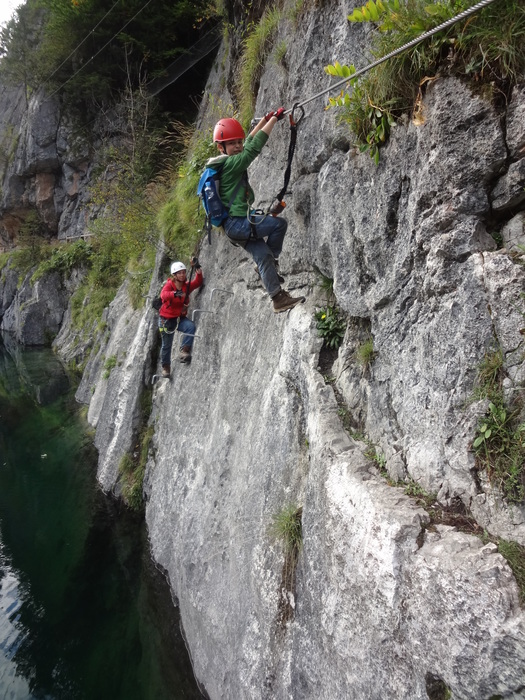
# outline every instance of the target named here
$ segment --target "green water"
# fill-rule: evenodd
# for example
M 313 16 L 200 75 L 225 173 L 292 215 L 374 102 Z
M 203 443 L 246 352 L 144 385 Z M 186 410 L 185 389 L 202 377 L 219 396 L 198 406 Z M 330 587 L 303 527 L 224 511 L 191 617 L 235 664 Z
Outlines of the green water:
M 74 388 L 65 370 L 50 351 L 22 349 L 5 338 L 0 343 L 0 700 L 44 699 L 85 700 L 171 700 L 201 698 L 180 632 L 179 622 L 164 576 L 152 565 L 143 521 L 101 493 L 96 484 L 96 455 L 74 396 Z

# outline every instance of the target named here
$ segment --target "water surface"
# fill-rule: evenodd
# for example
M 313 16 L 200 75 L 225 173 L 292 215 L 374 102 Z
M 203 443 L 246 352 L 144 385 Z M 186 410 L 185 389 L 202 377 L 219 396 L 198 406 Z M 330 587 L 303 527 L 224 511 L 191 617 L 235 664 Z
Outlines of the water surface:
M 58 699 L 71 700 L 169 700 L 202 698 L 195 681 L 167 583 L 151 561 L 143 520 L 104 495 L 95 483 L 96 455 L 79 405 L 74 400 L 74 387 L 70 377 L 50 350 L 22 349 L 4 336 L 0 343 L 0 700 Z

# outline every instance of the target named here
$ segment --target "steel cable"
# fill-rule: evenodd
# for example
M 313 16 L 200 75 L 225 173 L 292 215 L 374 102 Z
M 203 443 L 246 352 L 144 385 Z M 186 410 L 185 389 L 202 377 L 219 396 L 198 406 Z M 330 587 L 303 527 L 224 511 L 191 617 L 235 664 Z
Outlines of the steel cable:
M 401 53 L 439 32 L 459 22 L 495 1 L 496 0 L 482 0 L 480 2 L 441 24 L 395 50 L 375 61 L 364 68 L 358 70 L 350 76 L 340 81 L 317 93 L 304 101 L 293 107 L 286 110 L 285 114 L 291 113 L 296 106 L 302 107 L 321 96 L 338 88 L 346 84 L 375 67 Z

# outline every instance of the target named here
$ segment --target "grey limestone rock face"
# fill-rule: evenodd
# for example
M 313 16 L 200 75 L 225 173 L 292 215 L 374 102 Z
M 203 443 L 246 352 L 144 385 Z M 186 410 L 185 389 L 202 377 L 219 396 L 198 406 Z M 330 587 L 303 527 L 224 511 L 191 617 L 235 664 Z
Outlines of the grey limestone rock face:
M 503 241 L 507 249 L 512 252 L 517 252 L 521 254 L 525 251 L 525 214 L 521 211 L 509 221 L 502 229 L 502 235 Z
M 506 135 L 499 112 L 457 79 L 441 78 L 431 83 L 424 98 L 424 122 L 418 126 L 408 120 L 396 126 L 376 168 L 368 155 L 357 153 L 331 113 L 311 106 L 301 127 L 285 214 L 289 228 L 279 266 L 289 289 L 307 295 L 307 302 L 285 315 L 275 317 L 244 253 L 219 236 L 201 251 L 206 283 L 192 364 L 154 390 L 155 439 L 145 481 L 146 516 L 154 558 L 166 569 L 177 600 L 197 676 L 211 698 L 324 699 L 401 697 L 426 700 L 435 687 L 455 698 L 524 697 L 525 620 L 514 575 L 494 545 L 448 526 L 430 527 L 430 515 L 402 490 L 386 482 L 369 456 L 370 446 L 350 438 L 343 428 L 332 385 L 384 463 L 391 480 L 412 481 L 436 495 L 441 508 L 460 502 L 490 534 L 525 543 L 524 508 L 508 505 L 477 467 L 471 445 L 488 402 L 473 399 L 479 365 L 488 351 L 499 346 L 505 358 L 507 398 L 523 392 L 523 266 L 495 243 L 491 218 L 498 191 L 501 226 L 516 226 L 514 172 L 520 172 L 522 90 L 514 91 Z M 302 25 L 288 55 L 287 75 L 270 63 L 260 85 L 256 114 L 282 101 L 287 105 L 320 89 L 322 64 L 306 47 L 337 21 L 337 10 L 325 8 Z M 335 298 L 349 320 L 346 337 L 325 383 L 313 312 L 327 303 L 316 270 L 333 279 Z M 272 516 L 287 503 L 302 505 L 303 548 L 299 558 L 293 592 L 283 585 L 284 552 L 271 534 Z M 278 126 L 249 173 L 263 207 L 272 200 L 284 165 L 288 133 Z M 356 350 L 367 336 L 373 337 L 374 361 L 365 369 L 356 362 Z M 330 47 L 334 57 L 345 58 L 341 35 Z M 363 47 L 362 27 L 343 35 Z
M 0 278 L 1 301 L 0 310 L 1 315 L 3 316 L 5 312 L 11 305 L 15 298 L 18 287 L 18 272 L 8 266 L 3 269 Z
M 367 445 L 352 440 L 342 428 L 334 395 L 316 367 L 320 344 L 315 332 L 312 313 L 320 297 L 313 289 L 306 304 L 276 318 L 245 254 L 220 238 L 200 252 L 207 284 L 196 305 L 209 313 L 200 314 L 192 365 L 175 367 L 172 381 L 155 385 L 153 421 L 157 427 L 145 484 L 147 498 L 146 517 L 153 556 L 167 572 L 179 605 L 195 672 L 210 698 L 366 698 L 403 697 L 426 700 L 431 682 L 441 682 L 458 698 L 483 698 L 520 691 L 525 661 L 525 622 L 515 579 L 495 546 L 445 526 L 427 529 L 431 519 L 402 489 L 388 485 L 365 455 Z M 284 557 L 281 545 L 271 533 L 272 517 L 286 504 L 302 504 L 303 548 L 299 557 L 294 591 L 283 590 L 282 576 Z M 282 598 L 289 602 L 293 615 L 283 622 Z
M 495 211 L 512 210 L 521 205 L 525 200 L 525 159 L 522 159 L 510 165 L 507 174 L 499 180 L 492 194 L 492 206 Z
M 511 159 L 516 160 L 524 157 L 525 153 L 525 84 L 521 83 L 514 88 L 508 108 L 506 116 L 506 137 Z
M 89 404 L 88 421 L 96 429 L 95 444 L 99 452 L 97 476 L 103 489 L 109 493 L 116 487 L 119 477 L 120 459 L 132 449 L 132 443 L 142 419 L 140 401 L 145 386 L 151 381 L 152 369 L 152 349 L 158 333 L 154 311 L 150 308 L 134 310 L 128 301 L 126 284 L 124 285 L 106 311 L 104 319 L 107 328 L 96 351 L 92 351 L 76 395 L 78 401 Z

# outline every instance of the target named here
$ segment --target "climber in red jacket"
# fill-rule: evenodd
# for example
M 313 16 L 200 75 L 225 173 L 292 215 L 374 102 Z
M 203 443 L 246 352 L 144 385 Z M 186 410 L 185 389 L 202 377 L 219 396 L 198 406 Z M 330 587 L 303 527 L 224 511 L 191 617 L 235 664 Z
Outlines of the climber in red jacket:
M 169 276 L 161 291 L 162 305 L 159 312 L 159 328 L 162 340 L 161 353 L 162 377 L 170 377 L 171 369 L 171 353 L 174 333 L 177 330 L 183 334 L 180 349 L 179 361 L 188 364 L 191 360 L 191 352 L 195 331 L 195 324 L 187 316 L 190 294 L 203 284 L 203 276 L 201 266 L 196 258 L 192 258 L 191 266 L 195 268 L 195 278 L 188 282 L 186 275 L 187 267 L 180 261 L 172 263 Z

